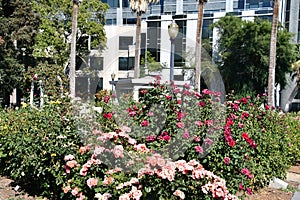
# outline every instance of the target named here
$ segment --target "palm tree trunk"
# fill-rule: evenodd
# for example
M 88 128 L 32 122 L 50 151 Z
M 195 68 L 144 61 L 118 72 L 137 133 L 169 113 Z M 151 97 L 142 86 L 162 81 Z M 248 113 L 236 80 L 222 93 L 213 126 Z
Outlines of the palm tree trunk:
M 268 102 L 269 106 L 275 106 L 274 88 L 275 86 L 275 76 L 276 56 L 276 48 L 277 34 L 278 20 L 279 8 L 279 4 L 281 0 L 274 0 L 273 16 L 272 25 L 271 35 L 270 44 L 269 66 L 268 83 Z
M 76 67 L 75 69 L 76 63 L 76 39 L 77 25 L 78 5 L 75 1 L 73 4 L 73 10 L 72 27 L 71 44 L 70 62 L 70 92 L 71 98 L 74 98 L 75 96 L 75 73 Z
M 200 1 L 199 0 L 198 7 L 198 18 L 197 25 L 196 42 L 195 61 L 195 86 L 198 91 L 200 91 L 201 79 L 201 59 L 202 33 L 203 15 L 204 7 L 204 3 Z
M 135 53 L 135 59 L 134 74 L 134 78 L 139 78 L 140 76 L 140 41 L 141 25 L 141 12 L 137 12 L 137 16 L 136 31 L 136 36 Z

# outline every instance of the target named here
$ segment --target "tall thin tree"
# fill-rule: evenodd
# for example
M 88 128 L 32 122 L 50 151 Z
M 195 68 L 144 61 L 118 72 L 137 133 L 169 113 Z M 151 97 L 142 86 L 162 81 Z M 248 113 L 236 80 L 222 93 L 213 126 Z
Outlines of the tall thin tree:
M 74 98 L 75 96 L 75 80 L 76 62 L 76 43 L 77 27 L 78 9 L 80 4 L 82 0 L 73 0 L 73 9 L 72 26 L 71 43 L 70 62 L 70 75 L 69 73 L 70 79 L 70 92 L 71 98 Z
M 137 14 L 136 31 L 135 53 L 135 57 L 134 74 L 134 78 L 139 78 L 140 74 L 140 42 L 141 24 L 141 18 L 142 14 L 146 12 L 148 8 L 149 3 L 157 3 L 160 1 L 158 0 L 129 0 L 130 2 L 130 6 L 131 10 Z
M 195 86 L 198 91 L 200 91 L 201 81 L 201 57 L 202 39 L 202 28 L 203 22 L 204 4 L 209 0 L 197 0 L 198 2 L 198 13 L 197 28 L 196 37 L 195 62 Z
M 268 105 L 271 106 L 275 106 L 275 98 L 274 94 L 275 84 L 275 76 L 276 56 L 276 48 L 277 34 L 278 20 L 279 10 L 279 6 L 281 2 L 281 0 L 274 0 L 273 16 L 272 25 L 271 35 L 270 44 L 269 64 L 268 81 Z

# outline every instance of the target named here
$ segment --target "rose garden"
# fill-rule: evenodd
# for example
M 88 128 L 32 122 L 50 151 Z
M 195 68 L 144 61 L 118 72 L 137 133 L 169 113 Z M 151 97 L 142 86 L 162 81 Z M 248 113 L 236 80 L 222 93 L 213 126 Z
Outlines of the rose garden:
M 233 94 L 228 94 L 225 101 L 221 100 L 220 93 L 206 89 L 200 93 L 191 89 L 188 84 L 181 87 L 160 82 L 159 78 L 152 84 L 153 88 L 139 90 L 139 100 L 135 101 L 130 95 L 120 97 L 118 103 L 110 91 L 100 91 L 96 96 L 96 103 L 90 107 L 83 104 L 75 104 L 65 97 L 45 101 L 43 108 L 34 108 L 24 103 L 20 109 L 3 109 L 0 114 L 0 162 L 1 174 L 12 178 L 25 188 L 30 184 L 30 191 L 50 199 L 238 199 L 253 194 L 260 188 L 267 186 L 273 177 L 284 178 L 289 167 L 298 161 L 300 141 L 300 118 L 291 113 L 286 114 L 267 105 L 265 93 L 254 96 L 237 97 Z

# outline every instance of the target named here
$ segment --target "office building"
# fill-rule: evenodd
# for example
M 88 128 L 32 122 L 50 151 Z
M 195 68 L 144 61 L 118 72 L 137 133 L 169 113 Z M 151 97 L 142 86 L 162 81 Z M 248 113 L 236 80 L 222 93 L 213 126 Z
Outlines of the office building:
M 174 20 L 179 25 L 179 33 L 175 41 L 175 79 L 179 80 L 183 80 L 187 78 L 182 76 L 182 66 L 185 65 L 184 53 L 195 46 L 196 31 L 198 14 L 198 2 L 195 0 L 160 0 L 159 4 L 153 4 L 149 5 L 148 11 L 142 15 L 141 42 L 141 56 L 143 57 L 146 51 L 150 51 L 157 61 L 164 64 L 169 68 L 170 58 L 170 51 L 171 45 L 167 29 L 168 25 Z M 107 49 L 100 55 L 92 54 L 94 60 L 101 60 L 102 69 L 97 72 L 100 79 L 98 86 L 101 89 L 111 89 L 109 82 L 111 79 L 111 74 L 116 74 L 116 80 L 124 79 L 133 76 L 134 59 L 136 14 L 130 11 L 128 0 L 103 0 L 111 6 L 106 15 L 106 24 L 105 28 L 107 36 Z M 205 4 L 204 11 L 202 38 L 210 42 L 213 46 L 216 44 L 217 34 L 216 30 L 210 30 L 209 25 L 216 21 L 227 13 L 232 13 L 245 19 L 251 20 L 257 17 L 271 20 L 273 13 L 273 0 L 210 0 Z M 300 38 L 299 25 L 299 0 L 283 0 L 280 9 L 279 19 L 290 31 L 294 33 L 293 42 L 299 42 Z M 292 94 L 285 94 L 290 99 Z M 282 101 L 285 104 L 289 101 Z

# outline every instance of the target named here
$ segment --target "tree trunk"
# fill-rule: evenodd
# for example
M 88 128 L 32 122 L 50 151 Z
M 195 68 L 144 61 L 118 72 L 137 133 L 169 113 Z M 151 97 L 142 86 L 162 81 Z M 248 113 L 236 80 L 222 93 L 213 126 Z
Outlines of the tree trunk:
M 195 86 L 198 91 L 200 91 L 201 87 L 201 60 L 202 36 L 202 31 L 203 17 L 204 3 L 200 1 L 199 0 L 198 7 L 198 16 L 197 27 L 196 40 L 195 59 Z
M 139 78 L 140 76 L 140 41 L 141 25 L 141 12 L 137 12 L 137 16 L 136 31 L 136 36 L 135 53 L 135 57 L 134 74 L 134 78 Z
M 78 4 L 74 2 L 73 6 L 73 10 L 72 27 L 71 44 L 70 62 L 70 83 L 70 92 L 71 98 L 74 98 L 75 96 L 75 79 L 76 61 L 76 47 L 77 23 L 78 8 Z
M 276 49 L 277 33 L 278 19 L 279 9 L 279 5 L 281 0 L 274 0 L 273 18 L 272 22 L 272 26 L 270 43 L 270 47 L 269 64 L 268 84 L 268 105 L 271 106 L 275 106 L 274 87 L 275 89 L 275 76 L 276 56 Z

